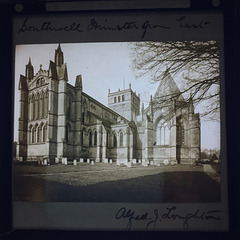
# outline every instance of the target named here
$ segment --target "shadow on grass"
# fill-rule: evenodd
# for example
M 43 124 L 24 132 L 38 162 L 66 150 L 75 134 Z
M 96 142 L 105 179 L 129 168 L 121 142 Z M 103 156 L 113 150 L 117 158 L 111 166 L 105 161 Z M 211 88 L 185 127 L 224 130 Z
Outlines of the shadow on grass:
M 125 202 L 148 203 L 168 203 L 172 202 L 177 203 L 217 202 L 220 202 L 220 184 L 213 180 L 203 172 L 184 172 L 167 172 L 124 180 L 102 182 L 85 186 L 73 186 L 52 181 L 47 181 L 41 178 L 22 176 L 15 176 L 14 181 L 14 201 L 36 201 L 59 202 Z

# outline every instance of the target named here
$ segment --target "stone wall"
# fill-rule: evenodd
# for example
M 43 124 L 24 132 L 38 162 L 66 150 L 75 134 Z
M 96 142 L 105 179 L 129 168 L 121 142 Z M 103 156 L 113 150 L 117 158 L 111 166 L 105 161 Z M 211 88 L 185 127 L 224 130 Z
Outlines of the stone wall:
M 31 144 L 29 145 L 28 146 L 28 156 L 44 156 L 48 155 L 47 148 L 47 144 Z

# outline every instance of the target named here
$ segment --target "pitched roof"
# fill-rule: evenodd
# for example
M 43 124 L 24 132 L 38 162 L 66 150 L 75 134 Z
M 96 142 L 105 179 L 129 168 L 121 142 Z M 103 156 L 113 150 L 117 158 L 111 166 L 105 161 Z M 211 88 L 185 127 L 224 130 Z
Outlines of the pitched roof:
M 159 85 L 154 95 L 153 99 L 155 99 L 155 100 L 159 98 L 168 97 L 166 96 L 173 97 L 177 97 L 178 100 L 183 101 L 184 101 L 184 99 L 176 83 L 169 72 L 168 68 L 165 72 L 165 73 L 162 80 L 161 80 Z

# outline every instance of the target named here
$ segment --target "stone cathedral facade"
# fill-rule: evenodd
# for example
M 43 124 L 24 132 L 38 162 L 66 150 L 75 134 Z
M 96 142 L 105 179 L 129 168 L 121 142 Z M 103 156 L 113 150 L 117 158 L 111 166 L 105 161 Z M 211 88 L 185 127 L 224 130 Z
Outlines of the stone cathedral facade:
M 149 106 L 140 108 L 140 96 L 130 88 L 126 89 L 115 92 L 108 91 L 108 107 L 102 104 L 84 92 L 81 74 L 76 76 L 75 87 L 68 83 L 68 75 L 63 53 L 59 44 L 55 52 L 55 61 L 49 61 L 49 70 L 43 70 L 41 65 L 39 71 L 35 73 L 30 59 L 26 67 L 25 76 L 20 75 L 19 85 L 20 97 L 20 109 L 17 150 L 17 159 L 23 161 L 31 161 L 47 159 L 50 163 L 54 163 L 57 158 L 59 162 L 64 157 L 70 160 L 82 158 L 101 162 L 109 159 L 122 161 L 143 160 L 152 160 L 156 162 L 171 161 L 179 163 L 193 163 L 200 158 L 200 123 L 199 114 L 194 113 L 194 107 L 192 102 L 186 102 L 181 95 L 172 99 L 170 118 L 166 118 L 168 109 L 160 104 L 158 100 L 167 90 L 169 94 L 180 92 L 176 84 L 170 74 L 166 74 L 159 86 L 154 96 L 150 96 Z

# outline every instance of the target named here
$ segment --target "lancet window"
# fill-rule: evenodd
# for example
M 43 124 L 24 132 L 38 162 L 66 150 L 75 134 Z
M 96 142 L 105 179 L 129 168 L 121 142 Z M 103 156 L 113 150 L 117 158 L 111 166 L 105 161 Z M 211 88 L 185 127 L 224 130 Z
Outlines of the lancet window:
M 45 124 L 43 127 L 43 142 L 46 142 L 47 134 L 47 128 Z
M 115 133 L 113 135 L 113 147 L 117 147 L 117 137 Z
M 80 142 L 82 146 L 83 144 L 83 131 L 81 131 L 81 135 L 80 139 L 81 137 Z
M 120 147 L 123 147 L 123 134 L 124 133 L 120 132 Z
M 46 93 L 35 93 L 31 96 L 29 98 L 29 110 L 28 117 L 29 115 L 29 120 L 31 120 L 31 121 L 40 119 L 47 118 L 48 110 L 48 92 L 44 92 Z
M 42 143 L 46 142 L 47 130 L 47 128 L 45 124 L 44 126 L 42 122 L 40 125 L 36 124 L 35 126 L 30 125 L 29 128 L 29 143 L 31 144 L 38 143 Z
M 32 143 L 35 143 L 36 130 L 35 126 L 32 130 Z
M 67 143 L 68 141 L 68 144 L 71 140 L 71 128 L 70 124 L 67 124 L 66 127 L 66 137 L 65 138 Z
M 169 145 L 170 141 L 170 129 L 169 124 L 162 119 L 163 120 L 160 120 L 156 127 L 156 145 Z
M 94 146 L 98 145 L 97 144 L 97 131 L 94 131 Z
M 106 146 L 109 147 L 109 133 L 110 132 L 106 131 Z
M 48 95 L 49 97 L 48 91 L 47 91 L 44 96 L 44 100 L 43 111 L 44 115 L 43 113 L 44 117 L 45 118 L 46 118 L 48 114 Z
M 92 146 L 92 131 L 90 131 L 89 134 L 89 146 Z

